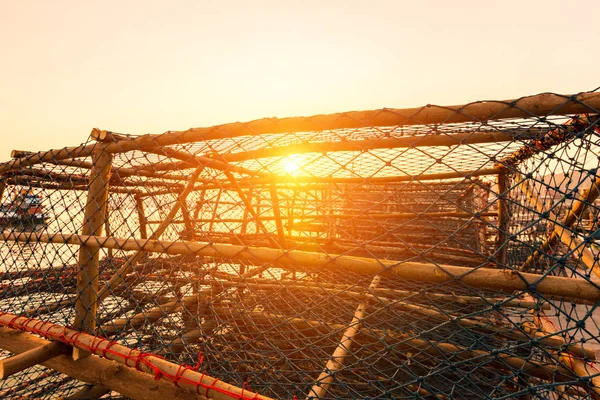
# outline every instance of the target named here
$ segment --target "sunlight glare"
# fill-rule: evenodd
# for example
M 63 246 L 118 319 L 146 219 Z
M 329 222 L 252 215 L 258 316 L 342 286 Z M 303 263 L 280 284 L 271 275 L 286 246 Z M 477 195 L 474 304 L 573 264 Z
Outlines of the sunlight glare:
M 296 173 L 299 169 L 299 167 L 294 161 L 290 160 L 288 160 L 285 165 L 285 169 L 288 174 L 292 174 Z

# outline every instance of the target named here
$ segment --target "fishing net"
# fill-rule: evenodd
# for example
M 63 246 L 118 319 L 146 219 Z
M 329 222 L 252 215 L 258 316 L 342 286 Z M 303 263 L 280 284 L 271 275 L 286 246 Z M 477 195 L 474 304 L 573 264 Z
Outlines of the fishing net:
M 94 129 L 86 144 L 38 153 L 13 151 L 13 160 L 0 164 L 2 206 L 0 210 L 1 242 L 0 344 L 3 365 L 0 398 L 209 398 L 230 399 L 275 398 L 600 399 L 600 361 L 598 240 L 600 137 L 600 93 L 589 92 L 574 96 L 545 94 L 509 101 L 477 102 L 462 106 L 387 109 L 299 118 L 267 119 L 153 135 L 135 136 Z M 24 366 L 25 353 L 48 345 L 55 352 Z

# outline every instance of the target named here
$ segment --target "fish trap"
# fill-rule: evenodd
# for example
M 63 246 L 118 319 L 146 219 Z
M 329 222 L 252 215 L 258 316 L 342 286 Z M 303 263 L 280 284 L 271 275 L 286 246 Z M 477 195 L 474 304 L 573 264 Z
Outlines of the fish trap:
M 570 96 L 544 94 L 507 101 L 482 101 L 459 106 L 394 109 L 254 121 L 136 136 L 95 129 L 83 145 L 42 152 L 13 151 L 11 160 L 0 164 L 1 289 L 0 296 L 0 398 L 264 399 L 269 398 L 600 399 L 598 241 L 600 133 L 600 93 L 588 92 Z

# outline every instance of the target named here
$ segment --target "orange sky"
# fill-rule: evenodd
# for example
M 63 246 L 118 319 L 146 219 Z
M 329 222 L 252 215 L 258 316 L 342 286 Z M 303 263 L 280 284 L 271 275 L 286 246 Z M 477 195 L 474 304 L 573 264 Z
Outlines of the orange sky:
M 486 98 L 510 98 L 546 91 L 569 93 L 590 90 L 600 85 L 597 25 L 594 18 L 600 14 L 599 1 L 388 1 L 170 1 L 21 1 L 0 0 L 0 79 L 0 160 L 7 160 L 11 149 L 41 150 L 79 144 L 87 138 L 92 126 L 124 133 L 153 133 L 270 116 L 280 117 L 385 107 L 419 106 L 428 103 L 456 104 Z

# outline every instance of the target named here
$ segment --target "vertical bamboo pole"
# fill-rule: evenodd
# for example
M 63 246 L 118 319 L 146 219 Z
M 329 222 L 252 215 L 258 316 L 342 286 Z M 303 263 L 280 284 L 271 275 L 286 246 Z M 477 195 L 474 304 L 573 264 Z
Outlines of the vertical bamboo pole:
M 198 219 L 199 215 L 200 212 L 205 201 L 205 197 L 206 191 L 205 189 L 202 189 L 199 196 L 201 198 L 197 201 L 196 206 L 196 207 L 193 214 L 193 218 L 194 220 Z
M 496 247 L 497 259 L 500 266 L 506 265 L 506 261 L 508 240 L 509 212 L 507 199 L 509 182 L 508 175 L 506 169 L 503 169 L 497 177 L 498 193 L 498 231 Z
M 242 236 L 246 234 L 247 232 L 248 220 L 248 216 L 249 212 L 248 208 L 244 208 L 244 210 L 240 232 Z M 250 203 L 252 202 L 253 194 L 253 186 L 248 189 L 247 195 Z
M 285 234 L 282 221 L 281 213 L 279 205 L 279 199 L 277 191 L 276 183 L 270 184 L 270 192 L 273 210 L 273 214 L 274 214 L 277 232 L 280 245 L 283 249 L 287 248 L 286 243 Z
M 2 204 L 3 196 L 6 186 L 6 182 L 3 178 L 1 181 L 0 179 L 0 204 Z
M 138 215 L 139 224 L 140 230 L 140 236 L 143 240 L 148 238 L 147 227 L 147 219 L 145 214 L 145 210 L 143 202 L 143 198 L 138 195 L 135 196 L 136 207 Z
M 292 237 L 294 221 L 295 209 L 296 198 L 298 191 L 295 189 L 293 189 L 292 194 L 292 196 L 288 206 L 288 235 Z
M 81 245 L 79 255 L 79 271 L 77 279 L 77 298 L 75 306 L 75 320 L 72 326 L 76 329 L 94 334 L 96 326 L 96 312 L 98 304 L 98 268 L 100 247 L 91 245 Z M 90 181 L 84 215 L 84 221 L 82 229 L 82 235 L 101 235 L 105 219 L 108 200 L 108 192 L 112 160 L 111 155 L 103 150 L 104 149 L 94 150 L 92 157 L 93 165 L 90 171 Z M 90 355 L 80 351 L 73 351 L 74 360 Z
M 208 232 L 212 234 L 213 227 L 218 214 L 218 210 L 220 202 L 220 199 L 223 192 L 223 189 L 219 189 L 214 203 L 213 210 L 211 218 L 211 222 L 209 224 Z
M 109 217 L 109 212 L 108 207 L 107 205 L 106 216 L 104 221 L 105 233 L 106 231 L 106 236 L 110 237 L 112 234 L 110 226 Z M 108 257 L 112 259 L 113 257 L 113 249 L 109 248 L 107 251 Z
M 190 219 L 190 215 L 189 206 L 188 208 L 187 200 L 184 200 L 181 205 L 181 210 L 185 228 L 185 239 L 189 240 L 193 240 L 195 228 L 194 229 L 194 224 L 191 218 Z

